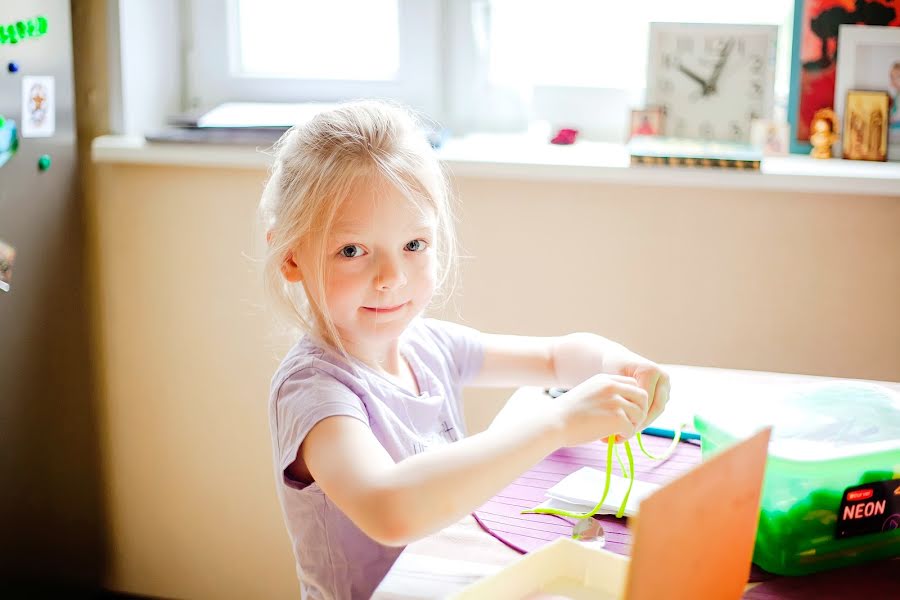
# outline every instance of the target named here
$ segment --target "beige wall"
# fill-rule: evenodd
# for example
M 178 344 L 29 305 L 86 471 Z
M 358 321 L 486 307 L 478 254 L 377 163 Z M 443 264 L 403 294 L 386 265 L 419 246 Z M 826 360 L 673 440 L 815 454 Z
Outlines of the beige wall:
M 443 315 L 489 331 L 545 335 L 585 329 L 607 335 L 660 362 L 900 380 L 900 197 L 869 197 L 461 179 L 453 181 L 461 200 L 460 238 L 471 257 L 463 261 L 462 290 Z M 186 598 L 297 597 L 292 558 L 275 495 L 266 411 L 268 381 L 288 343 L 278 337 L 266 312 L 252 258 L 261 254 L 254 212 L 264 175 L 263 171 L 100 165 L 96 194 L 89 198 L 98 293 L 96 302 L 110 545 L 108 588 L 142 594 Z M 496 390 L 466 395 L 470 428 L 482 429 L 507 393 Z

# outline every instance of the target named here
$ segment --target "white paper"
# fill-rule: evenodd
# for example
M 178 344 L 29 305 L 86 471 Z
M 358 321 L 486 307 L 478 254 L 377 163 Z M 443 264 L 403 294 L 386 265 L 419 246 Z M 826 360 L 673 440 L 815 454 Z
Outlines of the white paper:
M 602 471 L 588 467 L 582 467 L 546 491 L 547 497 L 574 505 L 585 511 L 592 509 L 599 501 L 604 491 L 606 473 Z M 600 511 L 605 514 L 614 514 L 619 510 L 628 487 L 629 480 L 617 475 L 611 475 L 609 491 Z M 628 517 L 637 513 L 639 503 L 661 486 L 657 484 L 641 481 L 636 479 L 631 490 L 624 513 Z
M 24 76 L 22 80 L 22 137 L 49 137 L 55 134 L 55 81 L 53 76 Z
M 574 504 L 555 498 L 549 497 L 535 508 L 546 508 L 571 512 L 581 513 L 585 513 L 593 509 L 596 503 L 589 506 L 580 504 Z M 602 508 L 597 514 L 615 514 L 618 508 L 617 506 L 615 510 L 606 510 Z

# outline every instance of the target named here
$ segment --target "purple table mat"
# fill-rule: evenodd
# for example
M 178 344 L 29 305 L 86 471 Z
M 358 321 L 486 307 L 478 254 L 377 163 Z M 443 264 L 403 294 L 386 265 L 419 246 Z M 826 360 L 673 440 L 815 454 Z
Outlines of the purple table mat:
M 606 471 L 606 444 L 598 441 L 587 445 L 557 450 L 521 476 L 477 510 L 474 514 L 475 519 L 484 530 L 511 548 L 523 554 L 536 550 L 562 536 L 570 537 L 575 519 L 550 515 L 520 514 L 521 510 L 535 507 L 546 499 L 545 491 L 584 465 Z M 635 438 L 631 443 L 637 480 L 665 484 L 700 463 L 701 455 L 699 443 L 681 441 L 674 453 L 665 461 L 652 460 L 642 453 Z M 611 515 L 599 515 L 595 517 L 602 522 L 606 540 L 605 549 L 623 555 L 630 555 L 631 535 L 625 518 L 617 518 Z M 665 452 L 671 444 L 671 439 L 649 436 L 642 436 L 644 446 L 651 454 L 658 456 Z M 750 582 L 762 581 L 772 578 L 770 574 L 753 564 L 749 577 Z M 621 475 L 619 464 L 613 457 L 613 472 Z M 624 447 L 619 447 L 619 455 L 626 461 Z
M 562 536 L 569 537 L 575 520 L 551 515 L 520 514 L 521 510 L 535 507 L 546 499 L 545 491 L 583 466 L 606 470 L 606 443 L 596 442 L 582 446 L 557 450 L 521 476 L 477 510 L 474 515 L 479 525 L 506 545 L 523 554 L 536 550 Z M 900 559 L 881 561 L 799 577 L 778 577 L 752 564 L 748 582 L 762 582 L 744 595 L 745 599 L 756 600 L 781 599 L 798 600 L 839 598 L 843 600 L 853 598 L 900 598 Z M 634 439 L 631 443 L 634 456 L 636 477 L 643 481 L 664 484 L 699 464 L 701 457 L 699 443 L 681 442 L 671 457 L 664 461 L 655 461 L 644 456 Z M 617 554 L 630 555 L 631 535 L 625 519 L 607 515 L 598 515 L 606 536 L 605 548 Z M 672 440 L 643 435 L 644 446 L 651 454 L 660 455 L 668 448 Z M 613 457 L 614 473 L 622 475 L 618 461 Z M 619 453 L 625 461 L 624 447 L 619 447 Z
M 490 533 L 515 550 L 524 553 L 538 549 L 561 536 L 570 536 L 574 520 L 550 515 L 520 514 L 521 510 L 535 507 L 546 499 L 545 491 L 569 475 L 584 466 L 606 471 L 606 443 L 596 442 L 583 446 L 559 449 L 517 479 L 477 510 L 475 515 L 480 524 Z M 674 454 L 664 461 L 653 461 L 641 452 L 635 439 L 631 443 L 635 464 L 636 478 L 642 481 L 664 484 L 676 478 L 700 462 L 700 446 L 691 442 L 680 442 Z M 628 555 L 630 551 L 631 537 L 624 518 L 619 519 L 609 514 L 595 517 L 602 521 L 606 539 L 605 548 L 618 554 Z M 660 455 L 670 446 L 671 439 L 643 435 L 644 446 L 651 454 Z M 613 457 L 613 472 L 621 475 L 619 464 Z M 626 461 L 624 447 L 619 447 L 619 455 Z

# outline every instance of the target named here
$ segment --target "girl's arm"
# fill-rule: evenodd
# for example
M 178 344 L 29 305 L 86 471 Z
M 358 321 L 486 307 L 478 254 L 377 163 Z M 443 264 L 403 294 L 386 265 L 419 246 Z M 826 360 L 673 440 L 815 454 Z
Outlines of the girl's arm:
M 649 396 L 650 408 L 642 426 L 648 425 L 662 413 L 669 398 L 670 383 L 668 375 L 656 364 L 613 341 L 592 333 L 574 333 L 558 337 L 536 337 L 490 334 L 482 334 L 484 361 L 482 369 L 470 384 L 474 386 L 513 387 L 525 385 L 572 388 L 594 375 L 602 373 L 634 378 Z
M 326 418 L 315 425 L 304 440 L 298 452 L 298 459 L 329 498 L 368 536 L 386 545 L 402 545 L 441 529 L 474 510 L 551 452 L 562 446 L 576 445 L 614 434 L 629 437 L 646 415 L 647 395 L 628 378 L 599 376 L 590 379 L 550 405 L 546 413 L 524 416 L 514 428 L 492 429 L 394 463 L 367 426 L 355 418 L 340 416 Z

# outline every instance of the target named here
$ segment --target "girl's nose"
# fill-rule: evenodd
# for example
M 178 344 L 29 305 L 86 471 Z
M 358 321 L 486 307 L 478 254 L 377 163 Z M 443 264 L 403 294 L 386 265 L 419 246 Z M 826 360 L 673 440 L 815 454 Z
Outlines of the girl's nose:
M 376 278 L 376 286 L 379 291 L 385 291 L 402 287 L 406 285 L 407 279 L 403 268 L 400 261 L 389 256 L 382 254 L 378 262 L 378 272 Z

